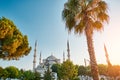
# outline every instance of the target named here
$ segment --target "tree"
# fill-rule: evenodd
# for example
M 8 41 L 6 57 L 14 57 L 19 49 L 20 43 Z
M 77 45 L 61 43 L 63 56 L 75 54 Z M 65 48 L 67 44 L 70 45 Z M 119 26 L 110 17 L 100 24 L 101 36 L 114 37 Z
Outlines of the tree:
M 115 65 L 111 66 L 107 73 L 109 77 L 110 76 L 111 78 L 115 78 L 120 75 L 120 66 L 118 65 Z
M 93 76 L 91 74 L 91 70 L 90 66 L 86 66 L 86 71 L 88 76 Z
M 22 69 L 21 68 L 18 72 L 18 79 L 24 80 L 23 79 L 24 74 L 23 76 L 24 73 L 24 70 Z
M 78 75 L 84 75 L 91 76 L 90 67 L 91 66 L 79 66 L 78 71 Z
M 4 70 L 1 66 L 0 68 L 0 79 L 2 77 L 3 71 Z
M 72 80 L 81 80 L 77 77 Z
M 67 80 L 72 80 L 77 77 L 78 73 L 78 70 L 74 64 L 69 60 L 68 60 L 64 62 L 63 62 L 61 66 L 61 70 L 60 68 L 61 72 L 61 74 L 60 72 L 62 79 Z
M 52 80 L 51 72 L 50 71 L 48 66 L 48 70 L 45 72 L 44 79 L 45 80 Z
M 64 4 L 64 8 L 62 12 L 63 21 L 65 21 L 66 27 L 70 33 L 73 29 L 76 34 L 80 34 L 84 32 L 86 36 L 88 49 L 90 59 L 91 69 L 92 75 L 94 80 L 99 80 L 99 76 L 97 64 L 94 50 L 93 43 L 93 38 L 92 40 L 94 30 L 101 31 L 103 28 L 103 24 L 104 22 L 108 22 L 109 18 L 108 14 L 107 13 L 107 3 L 105 1 L 101 0 L 67 0 L 69 1 Z
M 8 73 L 9 74 L 8 77 L 11 78 L 18 78 L 19 74 L 19 72 L 18 68 L 17 68 L 13 66 L 8 66 L 10 67 L 6 67 L 5 69 Z
M 59 64 L 53 64 L 51 68 L 52 70 L 52 72 L 56 72 L 57 73 L 60 66 Z
M 59 64 L 53 64 L 51 68 L 52 70 L 52 72 L 56 72 L 57 74 L 58 79 L 61 80 L 60 71 L 61 65 Z
M 28 70 L 29 71 L 24 71 L 23 74 L 23 80 L 34 80 L 34 73 L 32 71 Z
M 40 73 L 38 72 L 34 72 L 34 80 L 41 80 Z
M 98 65 L 99 74 L 102 75 L 107 75 L 107 65 L 101 64 Z
M 87 75 L 87 71 L 86 67 L 83 66 L 79 66 L 78 73 L 78 75 Z
M 9 74 L 7 70 L 5 68 L 3 71 L 2 78 L 5 80 L 7 80 L 5 79 L 9 77 Z
M 3 59 L 11 60 L 12 59 L 19 59 L 19 58 L 29 54 L 29 53 L 31 49 L 31 47 L 29 45 L 27 35 L 23 35 L 12 21 L 4 17 L 3 17 L 1 18 L 0 19 L 0 58 Z

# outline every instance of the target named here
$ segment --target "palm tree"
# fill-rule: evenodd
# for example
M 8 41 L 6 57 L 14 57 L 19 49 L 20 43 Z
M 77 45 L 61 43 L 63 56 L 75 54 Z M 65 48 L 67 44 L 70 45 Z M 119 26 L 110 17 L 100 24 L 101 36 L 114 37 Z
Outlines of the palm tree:
M 74 31 L 74 32 L 78 34 L 85 33 L 85 34 L 87 41 L 88 50 L 90 58 L 91 68 L 92 75 L 94 80 L 99 80 L 99 76 L 97 64 L 95 55 L 93 43 L 93 38 L 92 40 L 93 33 L 95 30 L 100 31 L 104 29 L 103 24 L 104 22 L 108 22 L 109 18 L 108 13 L 107 15 L 107 11 L 108 7 L 106 2 L 101 0 L 69 0 L 64 4 L 64 8 L 62 12 L 63 21 L 65 22 L 66 26 L 66 27 L 70 33 L 73 29 Z

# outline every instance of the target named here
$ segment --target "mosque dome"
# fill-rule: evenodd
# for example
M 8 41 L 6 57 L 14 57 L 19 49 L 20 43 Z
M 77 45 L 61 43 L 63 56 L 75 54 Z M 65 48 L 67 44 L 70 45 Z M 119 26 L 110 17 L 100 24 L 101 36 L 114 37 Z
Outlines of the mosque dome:
M 52 55 L 48 57 L 47 56 L 46 60 L 56 60 L 58 59 L 54 56 Z

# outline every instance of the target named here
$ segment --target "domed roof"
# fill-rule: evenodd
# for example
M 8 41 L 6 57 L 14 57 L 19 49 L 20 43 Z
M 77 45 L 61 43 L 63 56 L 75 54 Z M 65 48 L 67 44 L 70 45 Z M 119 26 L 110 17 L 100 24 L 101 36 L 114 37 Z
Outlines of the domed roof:
M 47 60 L 54 60 L 58 59 L 54 56 L 52 55 L 48 57 L 47 56 Z

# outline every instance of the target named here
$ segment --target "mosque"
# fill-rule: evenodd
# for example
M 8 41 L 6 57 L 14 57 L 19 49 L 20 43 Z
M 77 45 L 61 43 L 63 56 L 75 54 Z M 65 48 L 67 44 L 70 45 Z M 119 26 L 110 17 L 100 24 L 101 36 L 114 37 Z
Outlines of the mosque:
M 34 73 L 35 71 L 40 73 L 41 77 L 43 78 L 45 73 L 48 69 L 48 67 L 51 72 L 51 74 L 54 79 L 55 80 L 57 80 L 57 73 L 53 72 L 52 72 L 51 68 L 53 64 L 60 64 L 60 59 L 59 59 L 52 55 L 48 56 L 47 58 L 42 60 L 41 54 L 40 52 L 39 65 L 36 66 L 36 56 L 37 58 L 36 53 L 37 42 L 35 42 L 34 56 L 32 57 L 34 57 L 33 62 L 33 69 Z M 69 41 L 67 41 L 67 50 L 68 54 L 67 57 L 68 55 L 68 60 L 70 60 L 70 52 L 69 45 Z M 63 52 L 63 61 L 65 61 L 65 55 Z

